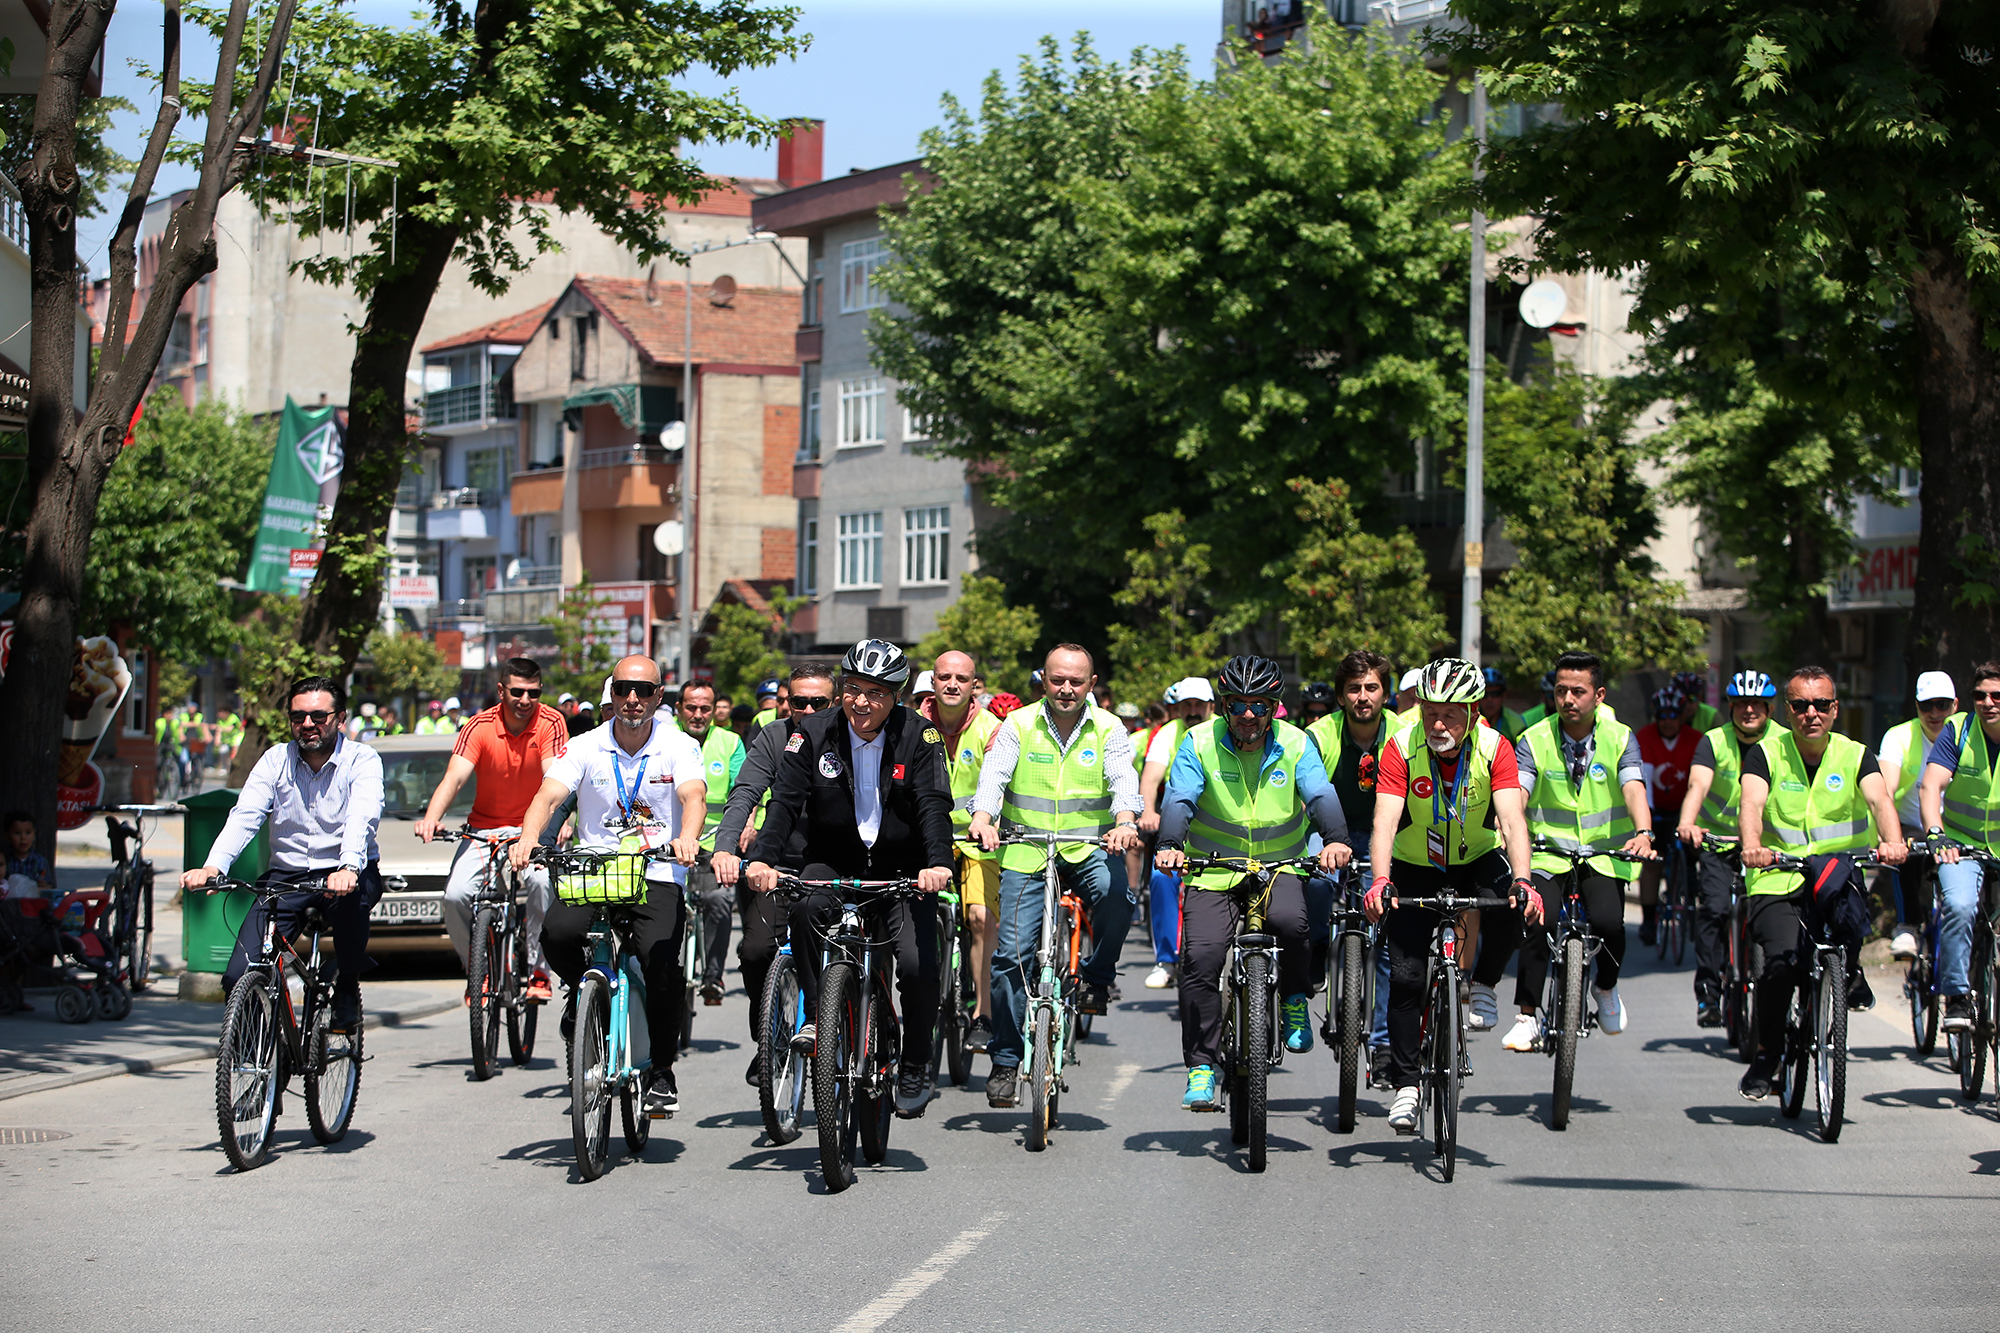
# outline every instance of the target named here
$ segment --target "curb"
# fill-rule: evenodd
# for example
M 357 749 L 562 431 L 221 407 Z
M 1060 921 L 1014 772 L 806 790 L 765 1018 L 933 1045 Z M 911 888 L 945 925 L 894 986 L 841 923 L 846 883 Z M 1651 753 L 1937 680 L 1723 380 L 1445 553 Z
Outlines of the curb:
M 217 1048 L 212 1044 L 201 1048 L 175 1050 L 151 1057 L 103 1061 L 59 1073 L 22 1080 L 16 1084 L 0 1086 L 0 1102 L 29 1095 L 123 1075 L 153 1072 L 177 1065 L 215 1059 Z M 368 1025 L 372 1027 L 397 1027 L 464 1007 L 462 997 L 454 997 L 448 1001 L 436 1001 L 368 1015 Z

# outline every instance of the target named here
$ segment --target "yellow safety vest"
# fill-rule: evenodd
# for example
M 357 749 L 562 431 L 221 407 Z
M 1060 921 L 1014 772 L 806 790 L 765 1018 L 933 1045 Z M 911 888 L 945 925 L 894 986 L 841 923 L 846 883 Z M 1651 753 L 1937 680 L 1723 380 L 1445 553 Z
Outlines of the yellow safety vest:
M 1274 720 L 1271 726 L 1278 743 L 1277 755 L 1266 762 L 1267 745 L 1252 759 L 1241 754 L 1228 737 L 1226 721 L 1214 719 L 1193 729 L 1189 737 L 1205 777 L 1186 840 L 1190 852 L 1214 856 L 1283 859 L 1305 855 L 1310 831 L 1296 781 L 1298 762 L 1308 741 L 1304 731 L 1286 722 Z M 1188 882 L 1197 889 L 1228 890 L 1243 879 L 1241 872 L 1212 868 L 1194 873 Z
M 742 765 L 744 748 L 740 738 L 720 727 L 711 725 L 701 747 L 706 787 L 706 811 L 699 846 L 714 851 L 716 833 L 726 808 L 729 790 Z
M 1942 825 L 1955 842 L 1993 854 L 2000 850 L 2000 783 L 1995 782 L 1991 763 L 1993 748 L 1976 717 L 1963 716 L 1952 724 L 1961 728 L 1958 764 L 1942 796 Z
M 1110 790 L 1105 775 L 1106 742 L 1113 733 L 1123 734 L 1123 726 L 1112 713 L 1088 704 L 1066 751 L 1059 748 L 1046 723 L 1046 706 L 1039 703 L 1016 710 L 1003 723 L 1015 730 L 1019 744 L 1018 761 L 1002 798 L 1001 820 L 1031 832 L 1055 831 L 1068 836 L 1097 837 L 1114 824 Z M 1016 845 L 1002 849 L 1002 869 L 1033 873 L 1043 870 L 1045 853 L 1032 846 Z M 1074 863 L 1085 859 L 1092 849 L 1079 843 L 1060 848 L 1061 859 Z
M 1573 788 L 1561 752 L 1560 717 L 1552 717 L 1529 729 L 1526 738 L 1537 769 L 1535 785 L 1529 794 L 1527 816 L 1530 834 L 1567 848 L 1595 847 L 1601 850 L 1620 847 L 1635 835 L 1636 827 L 1626 807 L 1616 768 L 1631 735 L 1630 729 L 1605 715 L 1601 708 L 1594 720 L 1594 751 L 1584 782 Z M 1625 882 L 1638 878 L 1638 864 L 1597 856 L 1586 863 L 1594 871 Z M 1567 859 L 1542 851 L 1532 857 L 1535 870 L 1558 874 L 1570 867 Z
M 1492 766 L 1505 738 L 1492 728 L 1473 725 L 1461 747 L 1459 783 L 1452 795 L 1454 809 L 1447 811 L 1430 750 L 1413 727 L 1399 730 L 1384 744 L 1403 754 L 1409 773 L 1405 807 L 1392 846 L 1393 860 L 1416 865 L 1430 865 L 1427 833 L 1434 825 L 1443 829 L 1446 865 L 1464 865 L 1500 847 L 1496 814 L 1492 801 Z
M 1761 745 L 1770 769 L 1770 792 L 1763 816 L 1765 844 L 1788 855 L 1802 857 L 1868 848 L 1874 840 L 1872 815 L 1859 787 L 1859 767 L 1867 752 L 1859 742 L 1838 734 L 1831 735 L 1820 765 L 1810 779 L 1793 731 L 1774 728 Z M 1772 869 L 1746 871 L 1746 890 L 1752 896 L 1790 893 L 1800 886 L 1803 878 L 1796 872 Z
M 952 821 L 955 833 L 961 835 L 958 850 L 970 859 L 989 860 L 993 857 L 962 837 L 971 820 L 973 800 L 976 794 L 987 746 L 993 734 L 1002 724 L 1001 719 L 986 709 L 973 708 L 969 719 L 945 757 L 953 800 Z M 943 741 L 942 729 L 927 719 L 927 731 Z

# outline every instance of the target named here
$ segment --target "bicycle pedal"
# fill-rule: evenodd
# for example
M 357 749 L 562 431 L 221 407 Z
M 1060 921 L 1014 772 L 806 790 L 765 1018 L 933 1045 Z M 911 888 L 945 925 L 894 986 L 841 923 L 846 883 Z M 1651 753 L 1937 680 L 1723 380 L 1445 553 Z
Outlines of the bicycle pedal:
M 673 1118 L 673 1111 L 662 1109 L 656 1109 L 647 1111 L 647 1115 L 650 1120 L 658 1121 L 669 1120 Z
M 1059 1081 L 1059 1091 L 1063 1094 L 1069 1094 L 1070 1088 L 1066 1080 Z

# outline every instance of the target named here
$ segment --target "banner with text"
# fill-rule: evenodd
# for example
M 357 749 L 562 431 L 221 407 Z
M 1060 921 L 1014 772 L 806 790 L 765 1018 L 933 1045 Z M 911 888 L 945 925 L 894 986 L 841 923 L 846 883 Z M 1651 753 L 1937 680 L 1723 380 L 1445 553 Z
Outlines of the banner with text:
M 315 576 L 325 521 L 330 515 L 343 463 L 344 432 L 333 408 L 304 409 L 286 397 L 259 527 L 244 581 L 252 591 L 300 593 Z

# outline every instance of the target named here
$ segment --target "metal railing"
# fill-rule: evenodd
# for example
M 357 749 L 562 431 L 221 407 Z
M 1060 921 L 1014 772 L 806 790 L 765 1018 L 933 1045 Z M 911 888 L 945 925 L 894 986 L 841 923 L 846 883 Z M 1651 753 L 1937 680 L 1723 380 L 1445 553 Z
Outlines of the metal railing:
M 424 425 L 434 427 L 473 423 L 490 420 L 512 420 L 518 417 L 518 408 L 507 385 L 497 379 L 426 392 L 424 400 Z
M 1451 0 L 1377 0 L 1368 6 L 1368 12 L 1371 17 L 1392 26 L 1398 26 L 1448 15 Z
M 544 565 L 521 564 L 512 576 L 505 579 L 504 585 L 506 589 L 560 587 L 561 582 L 561 568 L 560 564 Z
M 479 487 L 466 486 L 441 488 L 431 494 L 430 509 L 437 510 L 456 508 L 472 508 L 497 506 L 498 497 L 490 497 Z
M 658 445 L 636 443 L 630 446 L 606 449 L 593 449 L 582 451 L 578 465 L 584 469 L 618 466 L 632 464 L 661 463 L 678 461 L 678 456 Z

